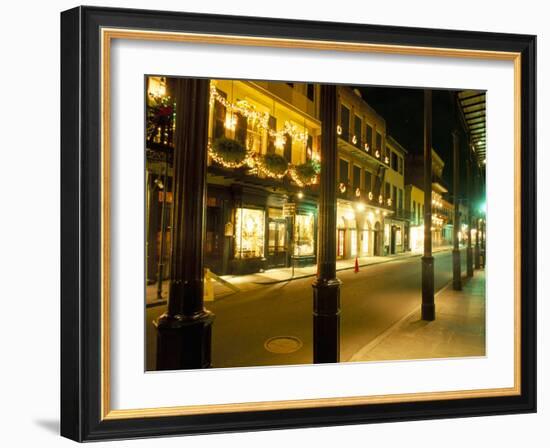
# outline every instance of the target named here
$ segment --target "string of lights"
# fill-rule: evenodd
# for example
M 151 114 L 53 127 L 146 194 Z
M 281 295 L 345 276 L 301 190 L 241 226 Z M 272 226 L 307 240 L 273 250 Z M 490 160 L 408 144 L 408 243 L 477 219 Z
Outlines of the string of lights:
M 283 129 L 276 131 L 269 126 L 269 112 L 258 112 L 254 106 L 245 100 L 240 100 L 235 103 L 231 102 L 221 95 L 213 83 L 210 84 L 210 106 L 217 102 L 226 108 L 225 128 L 234 130 L 236 126 L 236 113 L 240 114 L 247 118 L 252 124 L 252 126 L 257 126 L 267 132 L 269 136 L 275 139 L 275 147 L 282 148 L 285 144 L 287 139 L 287 135 L 291 137 L 294 141 L 302 142 L 306 142 L 309 135 L 307 131 L 301 132 L 296 125 L 288 121 L 284 123 Z

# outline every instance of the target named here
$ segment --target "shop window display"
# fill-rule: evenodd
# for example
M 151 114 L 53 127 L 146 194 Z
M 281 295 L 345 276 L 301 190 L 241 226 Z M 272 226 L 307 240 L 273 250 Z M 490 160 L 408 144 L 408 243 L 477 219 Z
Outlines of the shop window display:
M 396 245 L 400 246 L 401 244 L 402 246 L 402 232 L 401 227 L 397 227 L 396 230 Z
M 350 246 L 351 244 L 350 250 L 350 254 L 352 257 L 357 255 L 357 233 L 356 229 L 352 229 L 350 232 Z
M 294 253 L 295 256 L 305 256 L 314 254 L 314 218 L 313 214 L 302 215 L 298 214 L 295 218 L 295 230 Z
M 369 231 L 367 230 L 363 230 L 362 233 L 361 247 L 361 251 L 363 255 L 367 255 L 368 254 L 369 238 Z
M 264 231 L 265 221 L 265 212 L 259 209 L 237 208 L 235 215 L 235 258 L 240 258 L 242 259 L 264 257 L 264 241 L 265 235 Z

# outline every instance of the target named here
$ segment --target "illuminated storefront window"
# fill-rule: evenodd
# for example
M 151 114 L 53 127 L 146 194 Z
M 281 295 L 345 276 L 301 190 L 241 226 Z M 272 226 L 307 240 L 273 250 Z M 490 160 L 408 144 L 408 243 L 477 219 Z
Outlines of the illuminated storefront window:
M 384 244 L 385 246 L 389 246 L 390 242 L 390 226 L 389 224 L 385 224 L 384 227 Z
M 402 246 L 402 232 L 401 227 L 396 227 L 395 240 L 396 238 L 396 245 L 400 246 L 401 244 Z
M 410 228 L 410 245 L 411 251 L 421 251 L 423 247 L 424 237 L 424 226 L 415 226 Z
M 357 233 L 356 229 L 351 229 L 350 234 L 350 243 L 351 247 L 350 248 L 350 253 L 352 257 L 357 255 Z
M 262 257 L 264 256 L 264 235 L 265 213 L 263 210 L 244 208 L 237 208 L 235 215 L 235 258 L 239 258 L 244 259 Z
M 345 229 L 337 229 L 337 257 L 341 259 L 344 255 L 345 239 Z
M 369 231 L 367 230 L 363 230 L 362 232 L 361 251 L 364 255 L 368 254 L 369 236 Z
M 314 255 L 314 218 L 313 214 L 301 215 L 299 214 L 295 216 L 295 232 L 294 251 L 294 255 L 299 256 Z

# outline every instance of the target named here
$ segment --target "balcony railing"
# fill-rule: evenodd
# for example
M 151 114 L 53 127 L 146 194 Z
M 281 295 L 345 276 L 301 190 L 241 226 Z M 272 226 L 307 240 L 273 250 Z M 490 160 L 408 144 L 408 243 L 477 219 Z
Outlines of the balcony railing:
M 367 155 L 379 162 L 389 167 L 390 165 L 390 158 L 384 155 L 381 148 L 376 149 L 372 148 L 364 141 L 359 137 L 352 134 L 345 135 L 343 131 L 338 134 L 338 138 L 342 141 L 347 143 L 355 148 L 363 154 Z

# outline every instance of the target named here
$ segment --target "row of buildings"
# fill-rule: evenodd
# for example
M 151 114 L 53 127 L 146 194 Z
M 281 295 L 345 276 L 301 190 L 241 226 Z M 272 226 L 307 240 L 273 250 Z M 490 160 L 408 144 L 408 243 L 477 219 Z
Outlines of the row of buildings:
M 212 80 L 210 94 L 208 185 L 204 250 L 204 265 L 218 275 L 251 273 L 274 268 L 315 264 L 317 249 L 317 204 L 319 171 L 322 165 L 319 154 L 322 126 L 319 117 L 320 86 L 316 84 L 261 81 Z M 334 181 L 337 192 L 337 259 L 389 255 L 407 251 L 420 251 L 423 246 L 424 225 L 423 158 L 411 153 L 387 133 L 385 120 L 362 97 L 358 90 L 343 86 L 338 88 L 338 175 Z M 170 80 L 159 77 L 148 77 L 147 138 L 147 278 L 150 283 L 158 279 L 159 265 L 164 265 L 169 256 L 172 158 L 174 119 Z M 447 198 L 447 190 L 441 180 L 445 162 L 433 151 L 433 191 L 431 204 L 433 215 L 432 239 L 435 245 L 451 244 L 453 205 Z

